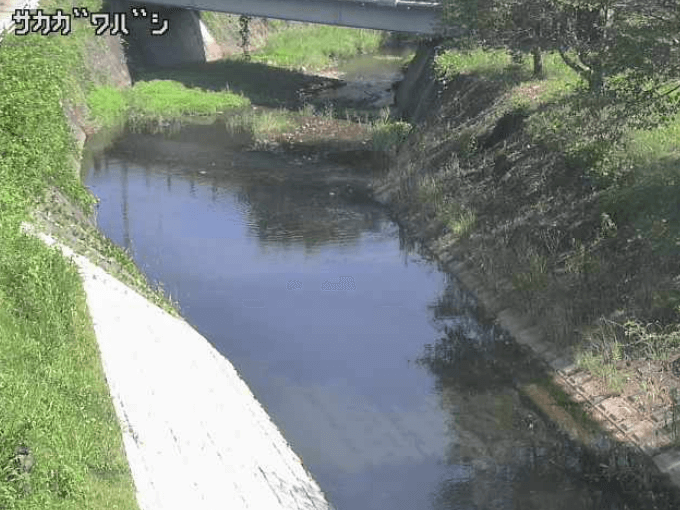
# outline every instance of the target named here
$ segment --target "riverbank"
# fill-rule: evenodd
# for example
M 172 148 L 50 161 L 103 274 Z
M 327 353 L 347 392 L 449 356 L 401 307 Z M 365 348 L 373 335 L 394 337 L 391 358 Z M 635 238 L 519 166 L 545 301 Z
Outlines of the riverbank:
M 648 131 L 626 127 L 626 136 L 598 155 L 590 137 L 606 140 L 621 119 L 612 114 L 610 126 L 601 119 L 613 106 L 597 103 L 579 88 L 578 80 L 554 55 L 547 60 L 547 79 L 534 81 L 528 68 L 515 65 L 501 52 L 441 52 L 429 51 L 428 94 L 418 100 L 429 104 L 421 123 L 392 163 L 388 177 L 376 183 L 374 197 L 391 208 L 395 218 L 443 268 L 456 275 L 479 299 L 486 313 L 545 363 L 553 385 L 578 406 L 568 406 L 576 419 L 584 412 L 610 434 L 612 441 L 655 460 L 644 473 L 660 482 L 669 475 L 677 487 L 680 477 L 677 468 L 677 377 L 672 369 L 678 353 L 678 242 L 677 193 L 673 196 L 674 153 L 670 138 L 678 123 Z M 557 402 L 538 398 L 534 388 L 525 392 L 550 416 Z M 553 416 L 574 438 L 583 437 L 570 420 Z M 628 459 L 617 472 L 628 476 Z
M 108 101 L 109 97 L 120 98 L 131 85 L 120 38 L 107 36 L 96 37 L 87 21 L 74 20 L 70 36 L 31 34 L 25 37 L 5 36 L 0 47 L 0 207 L 0 339 L 0 413 L 4 418 L 0 432 L 0 508 L 138 508 L 135 486 L 126 455 L 122 435 L 102 365 L 83 285 L 75 266 L 37 239 L 23 235 L 18 226 L 28 220 L 89 257 L 154 303 L 177 317 L 176 305 L 158 288 L 153 288 L 125 252 L 100 234 L 93 219 L 95 201 L 78 179 L 84 139 L 106 124 L 119 119 L 126 106 L 122 101 Z M 139 117 L 162 115 L 168 117 L 195 111 L 167 112 L 168 104 L 152 105 L 137 102 Z M 243 96 L 227 92 L 203 95 L 197 103 L 200 110 L 214 96 L 222 102 L 206 114 L 233 106 L 228 102 Z M 178 101 L 190 93 L 176 85 L 168 95 Z M 101 3 L 91 0 L 80 5 L 92 12 L 101 11 Z M 48 12 L 59 6 L 57 1 L 40 4 Z
M 139 306 L 164 323 L 179 327 L 177 304 L 159 287 L 151 285 L 126 252 L 99 233 L 94 218 L 95 200 L 78 179 L 84 141 L 106 127 L 133 118 L 139 129 L 165 129 L 175 123 L 238 110 L 232 128 L 265 138 L 290 133 L 281 143 L 316 146 L 328 125 L 340 122 L 332 114 L 318 117 L 312 106 L 296 114 L 250 109 L 249 89 L 235 92 L 227 83 L 194 91 L 177 81 L 144 79 L 132 84 L 120 37 L 95 36 L 89 23 L 74 19 L 70 36 L 7 35 L 0 46 L 0 146 L 0 237 L 3 249 L 0 255 L 0 385 L 0 414 L 5 417 L 0 434 L 0 468 L 6 475 L 0 479 L 0 508 L 139 508 L 156 508 L 153 498 L 166 498 L 172 494 L 185 498 L 187 485 L 168 487 L 165 494 L 155 493 L 149 484 L 162 470 L 154 463 L 179 462 L 179 457 L 157 457 L 134 442 L 129 429 L 120 430 L 122 403 L 146 396 L 146 404 L 162 405 L 153 396 L 128 385 L 125 400 L 111 388 L 125 379 L 102 370 L 103 334 L 135 339 L 133 332 L 122 332 L 113 324 L 102 333 L 104 312 L 89 311 L 85 300 L 117 298 L 116 310 L 123 310 L 136 292 L 149 301 Z M 266 466 L 284 458 L 265 454 L 256 469 L 241 473 L 256 485 L 242 484 L 243 497 L 280 496 L 279 504 L 324 508 L 323 496 L 255 401 L 243 390 L 243 407 L 252 410 L 245 432 L 262 428 L 271 441 L 253 440 L 279 449 L 287 460 L 276 468 L 296 479 L 270 472 Z M 103 272 L 77 257 L 89 288 L 87 297 L 75 265 L 34 238 L 22 234 L 18 226 L 27 221 L 107 271 Z M 399 141 L 386 118 L 376 123 L 364 122 L 358 137 L 347 120 L 348 138 L 362 150 L 376 138 L 385 147 Z M 215 36 L 224 51 L 235 50 L 233 23 Z M 312 87 L 322 79 L 296 71 L 280 69 L 303 87 Z M 157 432 L 148 428 L 159 422 L 137 417 L 135 428 L 146 428 L 147 441 Z M 254 69 L 261 74 L 277 69 L 236 59 L 234 65 Z M 148 323 L 133 314 L 117 325 Z M 223 15 L 211 17 L 209 24 L 214 30 L 225 19 Z M 102 10 L 98 1 L 81 4 L 91 12 Z M 215 473 L 204 472 L 195 483 L 209 483 Z M 40 4 L 48 12 L 58 7 L 58 2 L 47 1 Z M 265 46 L 266 33 L 258 33 L 254 44 Z M 206 455 L 192 451 L 191 458 L 198 462 Z M 186 481 L 208 467 L 202 463 Z M 181 412 L 184 408 L 171 405 L 167 413 Z M 167 423 L 181 421 L 179 416 L 169 416 Z M 233 373 L 230 382 L 244 386 Z M 222 359 L 220 372 L 231 366 Z M 300 88 L 282 87 L 293 94 Z M 174 451 L 167 443 L 160 451 Z M 220 437 L 216 430 L 209 442 Z M 226 453 L 221 446 L 214 454 Z
M 558 138 L 575 126 L 556 123 L 575 108 L 566 101 L 548 117 L 541 108 L 569 96 L 572 81 L 558 68 L 546 66 L 558 79 L 532 83 L 516 68 L 505 74 L 502 57 L 491 65 L 478 55 L 484 69 L 457 74 L 441 68 L 448 85 L 433 81 L 423 90 L 430 99 L 413 110 L 427 120 L 400 151 L 387 182 L 376 186 L 376 197 L 392 205 L 401 222 L 477 294 L 504 327 L 563 373 L 553 383 L 523 387 L 524 395 L 582 440 L 578 411 L 565 397 L 588 401 L 616 425 L 612 436 L 623 443 L 652 435 L 656 442 L 647 451 L 665 471 L 673 473 L 674 458 L 667 448 L 675 430 L 670 398 L 673 350 L 662 345 L 671 336 L 677 297 L 671 268 L 676 261 L 675 251 L 666 252 L 676 227 L 671 194 L 663 194 L 669 209 L 645 219 L 626 216 L 627 199 L 652 212 L 665 180 L 642 179 L 634 186 L 614 188 L 608 195 L 592 188 L 593 175 L 577 171 L 584 155 Z M 353 122 L 354 111 L 325 111 L 322 115 L 300 102 L 300 88 L 310 95 L 339 85 L 339 79 L 311 77 L 296 69 L 274 69 L 262 63 L 235 61 L 184 68 L 173 80 L 141 85 L 139 98 L 167 91 L 166 102 L 136 101 L 129 94 L 130 79 L 120 65 L 120 42 L 114 38 L 95 38 L 80 26 L 71 37 L 29 37 L 0 48 L 2 63 L 2 112 L 10 112 L 0 127 L 4 152 L 0 168 L 0 232 L 5 250 L 0 258 L 1 342 L 0 361 L 4 374 L 0 412 L 13 420 L 0 434 L 5 469 L 10 473 L 0 505 L 81 508 L 84 502 L 95 508 L 134 508 L 134 491 L 102 369 L 76 268 L 34 240 L 20 236 L 18 227 L 32 209 L 35 223 L 93 257 L 120 278 L 171 313 L 177 313 L 171 300 L 152 288 L 126 253 L 99 234 L 91 217 L 93 201 L 74 174 L 81 155 L 64 120 L 64 110 L 80 143 L 101 125 L 121 119 L 133 105 L 142 124 L 150 118 L 161 127 L 179 115 L 222 112 L 237 97 L 293 110 L 235 116 L 232 127 L 261 137 L 262 148 L 278 146 L 305 156 L 321 149 L 360 161 L 373 145 L 379 150 L 396 145 L 411 129 L 408 123 L 397 124 L 386 117 Z M 668 359 L 643 359 L 632 348 L 640 345 L 659 350 Z M 186 110 L 167 112 L 180 98 L 199 99 Z M 626 454 L 617 474 L 632 472 L 636 456 Z M 214 95 L 193 92 L 175 82 L 212 90 Z M 579 353 L 580 340 L 603 348 Z M 653 493 L 654 484 L 642 479 L 640 493 Z M 644 321 L 659 319 L 661 329 L 646 328 Z M 98 122 L 88 119 L 86 105 L 97 112 Z M 226 74 L 238 77 L 226 84 L 216 78 Z M 204 110 L 208 98 L 225 101 Z M 649 219 L 653 238 L 645 238 L 645 223 Z M 562 408 L 570 409 L 579 419 L 565 417 Z M 53 434 L 55 422 L 68 434 Z M 93 63 L 109 62 L 96 73 Z M 617 387 L 617 380 L 632 384 L 626 389 Z M 654 468 L 640 470 L 644 479 Z M 561 386 L 565 400 L 556 397 Z M 638 151 L 643 161 L 650 153 Z
M 321 490 L 270 418 L 231 364 L 211 346 L 209 342 L 181 318 L 171 316 L 88 260 L 43 234 L 36 235 L 49 246 L 58 246 L 65 256 L 74 261 L 82 278 L 109 390 L 121 424 L 126 456 L 133 476 L 139 508 L 143 510 L 193 508 L 210 510 L 217 507 L 326 510 L 331 508 Z

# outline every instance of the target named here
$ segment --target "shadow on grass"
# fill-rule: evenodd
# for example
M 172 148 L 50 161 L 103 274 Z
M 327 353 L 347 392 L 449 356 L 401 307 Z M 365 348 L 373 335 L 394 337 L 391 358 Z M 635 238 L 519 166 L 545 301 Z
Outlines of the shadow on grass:
M 178 81 L 188 87 L 197 87 L 205 90 L 218 91 L 228 90 L 246 95 L 254 105 L 273 107 L 282 107 L 292 109 L 300 108 L 304 102 L 301 95 L 315 91 L 341 86 L 345 82 L 335 79 L 307 75 L 303 73 L 258 63 L 241 60 L 221 60 L 215 62 L 185 65 L 166 69 L 140 70 L 134 73 L 133 81 L 145 81 L 157 79 Z
M 612 187 L 604 196 L 604 207 L 612 216 L 616 222 L 633 224 L 642 237 L 649 239 L 655 252 L 659 255 L 671 257 L 677 261 L 680 242 L 680 169 L 680 157 L 663 157 L 657 161 L 634 170 L 628 177 L 629 185 Z

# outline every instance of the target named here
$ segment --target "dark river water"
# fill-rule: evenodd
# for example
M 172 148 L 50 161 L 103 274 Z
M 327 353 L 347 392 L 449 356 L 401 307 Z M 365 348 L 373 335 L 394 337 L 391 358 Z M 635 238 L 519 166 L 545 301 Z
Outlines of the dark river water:
M 444 274 L 420 256 L 383 209 L 358 192 L 373 170 L 367 164 L 346 168 L 322 158 L 312 161 L 290 154 L 249 151 L 218 122 L 211 126 L 188 126 L 173 135 L 125 134 L 112 145 L 97 153 L 83 169 L 84 182 L 100 200 L 97 221 L 102 232 L 127 249 L 152 281 L 160 282 L 179 303 L 184 317 L 233 363 L 338 510 L 521 509 L 612 509 L 637 508 L 625 498 L 623 487 L 607 480 L 582 450 L 555 431 L 516 391 L 517 383 L 535 376 L 536 370 L 500 330 L 478 317 L 475 299 L 461 288 L 454 276 Z

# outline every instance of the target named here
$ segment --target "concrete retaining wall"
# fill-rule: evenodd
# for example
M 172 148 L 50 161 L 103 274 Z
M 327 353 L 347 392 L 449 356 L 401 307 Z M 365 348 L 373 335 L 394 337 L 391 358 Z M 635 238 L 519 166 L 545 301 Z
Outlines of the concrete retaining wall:
M 128 49 L 127 53 L 130 66 L 134 68 L 143 67 L 169 67 L 184 64 L 206 62 L 206 47 L 203 36 L 207 29 L 201 27 L 201 23 L 198 11 L 178 8 L 168 8 L 157 5 L 144 5 L 148 12 L 146 18 L 135 19 L 130 12 L 133 4 L 125 0 L 110 0 L 109 7 L 111 12 L 127 12 L 127 27 L 130 33 L 124 37 L 128 44 Z M 160 20 L 168 20 L 168 31 L 163 35 L 155 36 L 151 34 L 151 30 L 159 27 L 151 23 L 151 12 L 158 14 Z M 141 6 L 134 3 L 135 8 Z
M 393 113 L 397 117 L 415 124 L 421 123 L 432 108 L 437 95 L 437 86 L 432 70 L 436 52 L 434 43 L 427 42 L 420 45 L 395 93 L 395 100 Z

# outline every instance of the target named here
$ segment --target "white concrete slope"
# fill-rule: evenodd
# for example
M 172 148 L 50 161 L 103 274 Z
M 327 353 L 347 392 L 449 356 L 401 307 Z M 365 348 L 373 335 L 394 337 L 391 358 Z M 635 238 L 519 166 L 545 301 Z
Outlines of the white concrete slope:
M 137 490 L 141 510 L 194 510 L 243 509 L 274 510 L 283 509 L 318 510 L 331 508 L 320 488 L 231 364 L 185 321 L 173 317 L 84 258 L 61 246 L 63 252 L 77 264 L 83 281 L 105 372 L 117 414 L 122 424 L 125 448 Z M 48 244 L 55 244 L 55 240 L 43 234 L 36 234 Z

